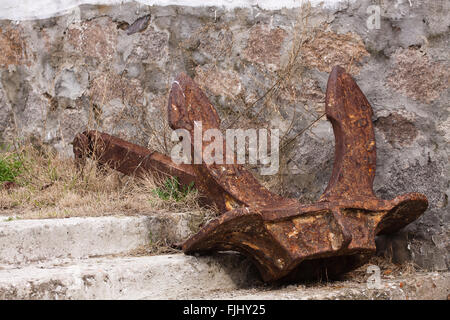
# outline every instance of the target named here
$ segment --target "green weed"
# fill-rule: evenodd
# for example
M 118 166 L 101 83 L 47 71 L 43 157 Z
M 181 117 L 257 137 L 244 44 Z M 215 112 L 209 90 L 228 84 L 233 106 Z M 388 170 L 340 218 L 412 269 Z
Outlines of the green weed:
M 177 177 L 170 177 L 165 180 L 162 186 L 154 189 L 152 191 L 156 196 L 165 201 L 170 200 L 174 200 L 178 202 L 184 199 L 189 193 L 194 191 L 194 182 L 192 182 L 186 186 L 182 186 L 179 181 Z
M 24 166 L 23 161 L 18 155 L 14 154 L 10 154 L 2 157 L 0 155 L 0 182 L 6 182 L 4 181 L 14 182 L 16 178 L 22 171 Z

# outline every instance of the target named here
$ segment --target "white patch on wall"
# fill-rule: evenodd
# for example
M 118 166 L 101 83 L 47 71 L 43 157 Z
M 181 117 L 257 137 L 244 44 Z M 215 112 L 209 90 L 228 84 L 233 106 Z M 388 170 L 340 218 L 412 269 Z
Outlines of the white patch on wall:
M 111 5 L 132 2 L 132 0 L 0 0 L 0 19 L 4 19 L 20 21 L 21 20 L 43 19 L 65 14 L 72 12 L 77 7 L 82 4 L 103 5 Z M 341 3 L 347 3 L 354 0 L 280 0 L 276 1 L 272 0 L 135 0 L 145 5 L 158 5 L 163 6 L 170 5 L 189 6 L 193 7 L 212 6 L 223 7 L 230 9 L 241 7 L 246 7 L 257 6 L 262 9 L 273 10 L 284 8 L 292 8 L 299 7 L 303 4 L 309 2 L 313 6 L 317 6 L 321 5 L 326 8 L 335 8 Z

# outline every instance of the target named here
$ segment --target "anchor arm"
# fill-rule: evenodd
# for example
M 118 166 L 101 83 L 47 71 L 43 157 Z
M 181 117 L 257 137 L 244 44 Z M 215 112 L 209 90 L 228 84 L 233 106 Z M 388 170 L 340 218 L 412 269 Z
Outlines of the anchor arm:
M 335 199 L 353 199 L 358 197 L 375 198 L 372 188 L 376 167 L 376 146 L 373 126 L 371 118 L 373 111 L 368 101 L 352 77 L 339 66 L 335 66 L 329 77 L 326 94 L 326 114 L 333 127 L 335 139 L 335 159 L 332 174 L 328 186 L 319 201 L 329 201 Z

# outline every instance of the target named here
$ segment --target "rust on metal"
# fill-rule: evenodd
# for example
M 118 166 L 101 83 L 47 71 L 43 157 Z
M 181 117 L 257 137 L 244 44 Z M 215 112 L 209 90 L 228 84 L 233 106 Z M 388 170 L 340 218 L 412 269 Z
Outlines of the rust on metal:
M 94 130 L 90 130 L 76 135 L 73 142 L 73 149 L 76 161 L 79 167 L 85 162 L 86 157 L 94 158 L 99 163 L 110 167 L 122 173 L 132 176 L 141 176 L 147 173 L 162 177 L 167 176 L 177 176 L 182 184 L 188 185 L 196 179 L 194 171 L 190 166 L 183 164 L 176 164 L 168 157 L 162 154 L 131 143 L 114 136 Z
M 416 193 L 403 194 L 391 200 L 383 200 L 376 197 L 372 187 L 376 166 L 376 147 L 372 119 L 372 108 L 354 80 L 343 68 L 336 66 L 331 72 L 328 82 L 326 96 L 326 117 L 332 124 L 335 137 L 335 157 L 333 171 L 327 188 L 316 203 L 304 205 L 293 199 L 288 199 L 272 193 L 259 183 L 253 175 L 240 164 L 209 164 L 177 165 L 168 157 L 109 135 L 95 131 L 89 131 L 76 135 L 73 145 L 75 157 L 80 164 L 88 157 L 95 157 L 98 161 L 126 174 L 142 174 L 146 172 L 175 176 L 184 184 L 194 182 L 196 187 L 205 197 L 205 203 L 214 204 L 223 214 L 203 227 L 199 232 L 183 243 L 182 249 L 187 254 L 226 250 L 238 251 L 252 259 L 266 282 L 287 279 L 295 280 L 326 276 L 330 277 L 349 271 L 363 264 L 375 251 L 375 235 L 394 232 L 415 220 L 426 210 L 428 203 L 424 195 Z M 200 152 L 201 160 L 208 145 L 204 140 L 201 151 L 194 148 L 194 125 L 201 120 L 203 130 L 220 129 L 220 119 L 215 109 L 204 93 L 188 75 L 180 74 L 172 85 L 168 105 L 169 123 L 172 129 L 186 129 L 191 135 L 192 153 Z M 228 144 L 224 141 L 224 151 Z
M 236 250 L 251 258 L 255 263 L 265 281 L 272 281 L 284 278 L 299 279 L 325 275 L 332 276 L 350 270 L 364 263 L 375 251 L 375 235 L 383 233 L 394 232 L 413 221 L 426 210 L 428 204 L 425 195 L 414 193 L 404 194 L 392 200 L 380 200 L 374 194 L 372 188 L 376 165 L 376 149 L 374 132 L 371 119 L 372 109 L 366 98 L 350 75 L 337 65 L 329 77 L 326 96 L 326 116 L 332 123 L 336 141 L 334 167 L 328 187 L 318 202 L 305 206 L 295 200 L 282 198 L 269 192 L 244 168 L 238 165 L 194 165 L 199 184 L 204 184 L 204 192 L 223 189 L 223 197 L 233 199 L 233 208 L 209 223 L 183 244 L 184 253 L 205 252 L 224 250 Z M 193 140 L 194 121 L 202 121 L 204 129 L 219 128 L 220 122 L 216 111 L 199 87 L 186 74 L 181 74 L 172 85 L 169 101 L 169 123 L 173 129 L 183 128 L 189 131 Z M 217 194 L 211 193 L 210 197 L 217 198 Z
M 272 193 L 260 184 L 252 174 L 241 165 L 237 164 L 226 164 L 225 151 L 222 165 L 216 163 L 210 164 L 192 165 L 198 177 L 197 187 L 215 201 L 218 208 L 223 212 L 244 206 L 253 208 L 288 207 L 296 203 L 295 199 L 286 199 Z M 182 73 L 173 83 L 169 97 L 168 108 L 169 125 L 174 129 L 184 129 L 190 132 L 192 147 L 194 141 L 194 122 L 202 122 L 202 134 L 209 129 L 219 129 L 220 121 L 218 114 L 204 93 L 188 75 Z M 203 141 L 201 153 L 207 149 L 210 143 Z M 225 139 L 223 150 L 226 150 L 227 145 Z M 192 154 L 199 151 L 192 148 Z

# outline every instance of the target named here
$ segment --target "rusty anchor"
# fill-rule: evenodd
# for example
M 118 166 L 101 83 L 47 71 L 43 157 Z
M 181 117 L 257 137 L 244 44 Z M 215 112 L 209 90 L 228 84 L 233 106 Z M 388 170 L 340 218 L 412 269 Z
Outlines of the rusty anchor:
M 264 281 L 308 279 L 318 277 L 332 277 L 351 270 L 365 263 L 375 252 L 375 235 L 395 232 L 415 220 L 426 210 L 428 203 L 424 195 L 416 193 L 403 194 L 391 200 L 381 200 L 376 197 L 372 188 L 376 165 L 376 143 L 371 119 L 372 108 L 353 78 L 337 65 L 332 71 L 328 80 L 326 96 L 326 114 L 333 127 L 335 138 L 335 159 L 331 178 L 325 192 L 315 204 L 303 205 L 296 200 L 284 198 L 272 193 L 260 184 L 242 165 L 224 164 L 176 165 L 167 157 L 103 133 L 91 131 L 77 135 L 74 141 L 74 151 L 76 158 L 82 161 L 85 156 L 96 155 L 99 161 L 127 174 L 149 171 L 155 174 L 161 173 L 180 177 L 181 182 L 188 183 L 194 181 L 196 186 L 223 214 L 203 227 L 199 232 L 183 243 L 182 248 L 186 254 L 228 250 L 238 251 L 252 259 L 259 270 Z M 172 85 L 168 106 L 170 126 L 174 129 L 186 129 L 193 138 L 194 121 L 202 121 L 202 129 L 219 128 L 220 122 L 217 112 L 200 88 L 186 74 L 181 74 Z M 205 151 L 209 143 L 204 143 L 201 152 Z M 92 148 L 95 143 L 99 144 L 100 148 Z

